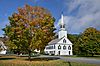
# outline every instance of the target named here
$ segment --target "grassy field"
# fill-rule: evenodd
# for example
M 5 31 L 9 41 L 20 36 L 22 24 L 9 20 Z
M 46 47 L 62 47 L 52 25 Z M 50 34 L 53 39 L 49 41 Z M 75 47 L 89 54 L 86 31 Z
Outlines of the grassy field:
M 36 59 L 35 60 L 33 59 L 32 61 L 28 61 L 27 58 L 28 57 L 24 57 L 10 56 L 1 56 L 0 59 L 0 66 L 97 66 L 95 65 L 94 65 L 83 63 L 70 62 L 66 62 L 58 59 L 59 60 L 48 60 L 40 59 L 42 60 Z
M 85 57 L 88 58 L 99 59 L 100 59 L 100 55 L 94 55 L 93 57 L 91 56 Z

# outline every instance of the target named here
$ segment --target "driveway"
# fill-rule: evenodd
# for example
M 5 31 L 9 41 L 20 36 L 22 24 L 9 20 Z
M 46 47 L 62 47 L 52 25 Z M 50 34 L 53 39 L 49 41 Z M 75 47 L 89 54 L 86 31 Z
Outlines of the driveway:
M 79 58 L 68 57 L 56 56 L 52 56 L 44 55 L 40 57 L 52 57 L 50 58 L 56 57 L 61 58 L 59 59 L 69 62 L 67 61 L 72 62 L 82 62 L 90 64 L 95 64 L 99 66 L 100 66 L 100 59 L 95 59 L 87 58 L 83 58 L 79 57 Z
M 92 64 L 100 65 L 100 60 L 99 59 L 95 59 L 85 58 L 79 58 L 67 57 L 60 57 L 61 60 L 72 62 L 83 62 L 87 63 Z

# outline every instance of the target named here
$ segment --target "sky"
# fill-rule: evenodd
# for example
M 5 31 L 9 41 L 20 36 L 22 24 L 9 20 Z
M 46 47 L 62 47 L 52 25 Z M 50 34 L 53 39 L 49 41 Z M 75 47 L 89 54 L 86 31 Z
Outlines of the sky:
M 27 4 L 33 6 L 39 6 L 43 7 L 47 9 L 51 12 L 52 15 L 56 20 L 54 24 L 57 29 L 59 28 L 59 22 L 61 17 L 61 13 L 63 12 L 64 18 L 64 22 L 66 25 L 66 31 L 67 29 L 68 33 L 73 34 L 77 34 L 82 33 L 85 29 L 89 27 L 93 27 L 97 29 L 98 30 L 100 30 L 100 0 L 0 0 L 0 36 L 3 36 L 4 32 L 1 29 L 5 27 L 5 25 L 8 25 L 9 23 L 8 17 L 12 15 L 15 12 L 17 12 L 17 8 L 20 7 L 24 7 L 26 3 Z

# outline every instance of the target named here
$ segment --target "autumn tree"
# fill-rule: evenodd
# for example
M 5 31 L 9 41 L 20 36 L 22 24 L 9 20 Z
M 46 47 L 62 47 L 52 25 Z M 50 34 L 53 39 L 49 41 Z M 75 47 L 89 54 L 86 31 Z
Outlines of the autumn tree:
M 45 47 L 52 38 L 53 40 L 54 34 L 54 30 L 55 30 L 54 26 L 54 22 L 55 20 L 52 16 L 50 12 L 46 9 L 42 7 L 36 6 L 33 7 L 28 5 L 26 5 L 22 8 L 18 8 L 18 12 L 17 13 L 13 13 L 12 16 L 9 17 L 10 24 L 6 26 L 3 30 L 4 30 L 6 35 L 8 36 L 9 40 L 12 43 L 10 44 L 14 44 L 11 46 L 15 47 L 21 51 L 26 51 L 29 55 L 29 60 L 31 57 L 32 50 L 33 52 L 34 50 L 35 49 L 43 51 Z
M 87 56 L 93 55 L 92 56 L 97 53 L 100 53 L 100 31 L 99 31 L 92 27 L 88 28 L 87 28 L 81 35 L 77 41 L 76 45 L 75 45 L 77 49 L 76 51 L 78 52 L 76 53 Z

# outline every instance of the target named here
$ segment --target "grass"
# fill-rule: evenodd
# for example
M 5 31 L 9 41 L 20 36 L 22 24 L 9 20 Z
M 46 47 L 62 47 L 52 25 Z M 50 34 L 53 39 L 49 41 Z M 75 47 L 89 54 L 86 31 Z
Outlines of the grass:
M 30 61 L 26 60 L 27 58 L 28 57 L 23 57 L 9 56 L 1 56 L 0 59 L 0 66 L 96 66 L 94 65 L 83 63 L 70 62 L 66 62 L 61 60 L 53 60 L 55 59 L 51 60 L 52 59 L 47 60 L 41 59 L 43 60 L 39 60 L 39 58 L 34 60 L 33 58 L 34 61 Z
M 93 56 L 88 56 L 85 58 L 91 58 L 96 59 L 100 59 L 100 55 L 95 55 L 92 57 Z

